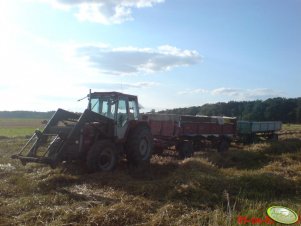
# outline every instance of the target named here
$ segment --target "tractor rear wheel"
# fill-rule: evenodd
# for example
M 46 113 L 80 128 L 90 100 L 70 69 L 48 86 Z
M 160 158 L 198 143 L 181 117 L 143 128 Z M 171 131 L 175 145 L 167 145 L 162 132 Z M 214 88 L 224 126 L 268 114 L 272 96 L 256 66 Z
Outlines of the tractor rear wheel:
M 94 144 L 89 151 L 87 157 L 87 166 L 90 172 L 102 171 L 106 172 L 114 170 L 117 164 L 117 153 L 115 145 L 112 142 L 108 140 L 102 140 L 104 141 L 99 141 Z
M 126 146 L 126 157 L 128 161 L 129 164 L 134 166 L 138 166 L 142 164 L 148 164 L 152 155 L 153 143 L 153 138 L 151 132 L 149 128 L 145 126 L 139 126 L 132 131 L 129 136 L 128 139 Z

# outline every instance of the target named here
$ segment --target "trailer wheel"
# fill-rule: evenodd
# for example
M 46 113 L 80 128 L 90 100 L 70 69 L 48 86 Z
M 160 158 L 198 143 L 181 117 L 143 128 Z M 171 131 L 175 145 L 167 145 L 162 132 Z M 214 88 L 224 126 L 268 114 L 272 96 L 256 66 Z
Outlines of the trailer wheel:
M 229 150 L 230 143 L 227 139 L 223 139 L 223 141 L 222 139 L 218 146 L 218 152 L 225 152 Z
M 180 159 L 184 159 L 187 158 L 192 157 L 193 153 L 193 143 L 190 141 L 183 141 L 179 143 L 176 147 L 177 151 L 178 149 L 179 157 Z
M 148 164 L 152 155 L 153 143 L 153 138 L 151 132 L 149 128 L 145 126 L 139 126 L 132 131 L 129 136 L 128 139 L 126 146 L 126 157 L 130 165 L 137 166 L 141 164 Z
M 164 148 L 162 147 L 154 147 L 153 150 L 153 154 L 155 154 L 162 155 L 164 151 Z
M 273 134 L 270 139 L 272 141 L 278 141 L 278 134 Z
M 243 144 L 247 145 L 250 144 L 254 143 L 255 139 L 255 135 L 253 134 L 245 134 L 247 135 L 243 135 L 242 138 Z
M 110 141 L 106 140 L 102 140 L 104 141 L 99 141 L 94 144 L 89 151 L 87 157 L 87 166 L 90 172 L 102 171 L 106 172 L 111 171 L 116 167 L 117 161 L 117 153 L 115 145 Z

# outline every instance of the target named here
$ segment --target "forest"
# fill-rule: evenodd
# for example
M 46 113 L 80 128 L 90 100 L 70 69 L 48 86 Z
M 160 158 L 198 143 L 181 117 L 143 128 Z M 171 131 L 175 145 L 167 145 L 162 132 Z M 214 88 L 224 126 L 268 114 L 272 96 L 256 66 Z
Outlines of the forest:
M 225 116 L 236 117 L 240 120 L 244 120 L 267 121 L 274 120 L 281 121 L 285 123 L 301 123 L 301 97 L 297 98 L 284 98 L 278 97 L 276 98 L 271 98 L 266 100 L 244 101 L 231 101 L 226 103 L 222 102 L 211 104 L 205 104 L 201 106 L 195 106 L 184 108 L 180 108 L 170 109 L 157 112 L 159 113 L 177 114 L 188 115 L 192 115 Z

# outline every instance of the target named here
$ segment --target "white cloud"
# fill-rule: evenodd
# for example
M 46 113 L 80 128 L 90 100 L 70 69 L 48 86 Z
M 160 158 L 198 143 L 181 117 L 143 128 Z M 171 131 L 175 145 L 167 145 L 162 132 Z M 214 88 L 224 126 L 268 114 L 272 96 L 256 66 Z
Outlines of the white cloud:
M 148 82 L 144 81 L 146 82 L 137 82 L 133 83 L 123 82 L 109 82 L 111 83 L 106 82 L 102 82 L 88 83 L 82 84 L 83 86 L 88 87 L 94 89 L 100 89 L 104 91 L 113 91 L 111 90 L 118 91 L 122 91 L 132 89 L 141 89 L 148 88 L 160 85 L 159 83 L 153 82 Z
M 265 88 L 246 89 L 232 88 L 226 88 L 222 87 L 224 88 L 218 88 L 211 91 L 212 96 L 213 95 L 224 96 L 228 96 L 234 99 L 239 100 L 246 100 L 261 99 L 265 99 L 275 97 L 284 95 L 280 92 L 277 92 L 271 89 Z
M 242 94 L 240 93 L 245 93 L 245 90 L 241 89 L 230 88 L 226 88 L 222 87 L 223 88 L 218 88 L 211 91 L 212 94 L 215 95 L 220 95 L 235 96 Z
M 193 65 L 198 63 L 201 61 L 201 57 L 197 51 L 193 50 L 182 50 L 172 46 L 166 45 L 151 49 L 151 48 L 124 47 L 118 48 L 112 48 L 93 45 L 86 45 L 75 48 L 76 56 L 81 58 L 81 60 L 85 60 L 89 65 L 105 73 L 115 75 L 121 75 L 143 73 L 148 73 L 166 71 L 176 67 Z
M 148 88 L 159 85 L 158 83 L 154 82 L 138 82 L 136 83 L 127 83 L 121 84 L 124 86 L 130 88 Z
M 208 93 L 209 91 L 205 89 L 199 88 L 197 89 L 190 89 L 190 90 L 188 89 L 184 91 L 180 91 L 177 93 L 181 95 L 186 94 L 201 94 Z
M 213 90 L 208 90 L 200 88 L 196 89 L 187 89 L 183 91 L 179 91 L 178 94 L 181 95 L 187 95 L 204 94 L 208 94 L 212 96 L 229 97 L 233 100 L 241 100 L 239 101 L 245 100 L 249 100 L 264 99 L 281 96 L 284 96 L 284 93 L 275 91 L 275 90 L 270 89 L 266 88 L 244 89 L 238 88 L 230 88 L 220 87 L 222 88 L 211 89 Z
M 132 9 L 137 8 L 141 8 L 152 7 L 156 4 L 164 2 L 164 0 L 40 0 L 38 1 L 46 2 L 50 4 L 54 7 L 58 9 L 67 10 L 76 10 L 75 16 L 81 21 L 87 21 L 99 23 L 108 25 L 109 24 L 119 24 L 128 21 L 133 20 L 132 13 Z

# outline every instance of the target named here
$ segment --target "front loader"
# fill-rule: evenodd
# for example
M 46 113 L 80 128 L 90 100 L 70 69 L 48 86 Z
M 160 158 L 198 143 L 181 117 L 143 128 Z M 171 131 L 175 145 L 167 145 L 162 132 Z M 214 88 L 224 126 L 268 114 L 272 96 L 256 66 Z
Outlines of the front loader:
M 126 157 L 129 163 L 136 166 L 148 163 L 152 154 L 153 139 L 148 124 L 140 119 L 137 97 L 117 92 L 91 92 L 88 96 L 89 101 L 88 108 L 81 114 L 66 111 L 62 109 L 58 109 L 42 131 L 37 130 L 22 148 L 19 153 L 12 156 L 13 159 L 19 159 L 23 165 L 31 162 L 47 164 L 54 168 L 60 163 L 64 161 L 71 161 L 76 160 L 85 161 L 90 171 L 110 171 L 115 168 L 120 158 Z

